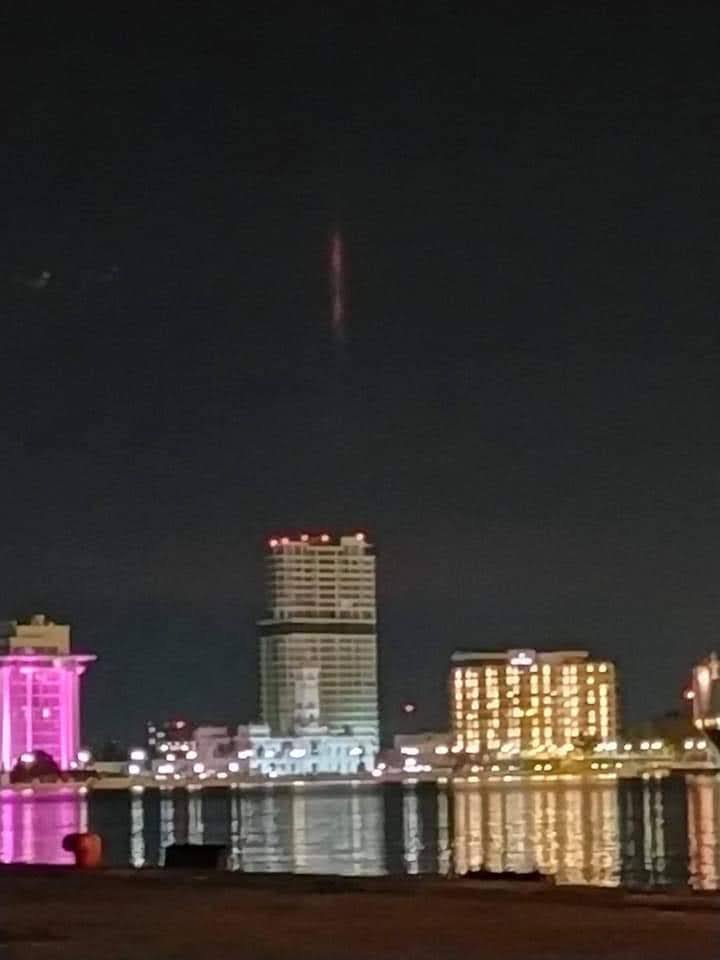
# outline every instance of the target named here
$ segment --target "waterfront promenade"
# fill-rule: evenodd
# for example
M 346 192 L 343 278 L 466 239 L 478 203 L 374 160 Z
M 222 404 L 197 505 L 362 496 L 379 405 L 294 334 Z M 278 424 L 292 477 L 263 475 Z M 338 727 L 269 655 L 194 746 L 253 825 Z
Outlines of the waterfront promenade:
M 235 956 L 256 960 L 459 960 L 479 956 L 502 960 L 627 960 L 638 958 L 669 960 L 690 956 L 711 957 L 720 941 L 720 895 L 697 895 L 685 891 L 643 894 L 619 890 L 406 878 L 353 879 L 159 871 L 102 871 L 88 874 L 64 868 L 0 868 L 0 951 L 9 957 L 55 960 L 83 957 L 123 960 L 142 956 L 146 960 L 182 960 L 201 956 L 206 960 Z

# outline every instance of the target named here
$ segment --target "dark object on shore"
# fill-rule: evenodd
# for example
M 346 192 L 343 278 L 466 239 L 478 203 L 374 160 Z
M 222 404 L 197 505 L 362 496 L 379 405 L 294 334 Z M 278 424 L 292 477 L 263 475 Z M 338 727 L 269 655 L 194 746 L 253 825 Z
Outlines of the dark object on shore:
M 74 833 L 64 836 L 62 843 L 63 849 L 74 854 L 76 866 L 86 869 L 100 867 L 102 860 L 102 841 L 99 835 L 92 833 Z
M 542 873 L 537 870 L 524 872 L 508 871 L 494 871 L 483 868 L 469 871 L 462 876 L 466 879 L 493 881 L 511 881 L 542 882 L 553 883 L 553 877 Z
M 214 844 L 176 844 L 165 848 L 165 868 L 220 869 L 226 869 L 227 849 L 224 845 Z
M 10 784 L 30 783 L 36 780 L 43 782 L 58 782 L 65 779 L 60 768 L 51 755 L 39 749 L 22 755 L 10 772 Z

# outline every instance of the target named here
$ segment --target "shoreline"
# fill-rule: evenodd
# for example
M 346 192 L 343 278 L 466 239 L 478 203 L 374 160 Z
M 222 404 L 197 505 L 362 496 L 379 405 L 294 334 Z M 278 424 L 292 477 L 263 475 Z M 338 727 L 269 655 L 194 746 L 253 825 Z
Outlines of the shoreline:
M 15 796 L 36 796 L 73 793 L 82 796 L 95 791 L 127 791 L 132 792 L 186 790 L 193 791 L 209 789 L 253 790 L 283 787 L 317 789 L 332 787 L 347 788 L 362 788 L 389 785 L 401 785 L 411 787 L 431 784 L 443 788 L 510 785 L 530 786 L 551 783 L 609 783 L 631 780 L 663 779 L 674 776 L 706 777 L 713 779 L 720 777 L 720 767 L 661 767 L 652 769 L 625 773 L 592 771 L 547 773 L 491 773 L 472 775 L 438 775 L 408 776 L 404 774 L 392 774 L 381 777 L 331 777 L 319 776 L 303 778 L 294 777 L 262 778 L 182 778 L 170 781 L 159 781 L 153 777 L 115 777 L 89 778 L 84 781 L 35 781 L 28 783 L 4 784 L 0 785 L 0 798 Z
M 635 891 L 528 883 L 404 877 L 361 878 L 314 875 L 254 874 L 155 869 L 82 871 L 65 867 L 4 866 L 0 868 L 0 895 L 3 905 L 0 945 L 12 945 L 16 957 L 46 956 L 61 959 L 80 956 L 164 958 L 245 956 L 262 960 L 398 960 L 402 957 L 455 960 L 481 954 L 502 960 L 544 958 L 606 960 L 640 956 L 662 960 L 684 956 L 710 956 L 720 937 L 720 895 L 675 890 Z

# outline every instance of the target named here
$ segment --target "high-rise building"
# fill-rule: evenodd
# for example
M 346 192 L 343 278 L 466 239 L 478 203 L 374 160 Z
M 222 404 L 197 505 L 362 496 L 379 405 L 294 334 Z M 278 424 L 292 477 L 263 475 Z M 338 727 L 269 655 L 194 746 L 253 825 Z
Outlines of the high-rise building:
M 95 656 L 70 654 L 70 627 L 54 624 L 42 615 L 34 615 L 28 624 L 11 622 L 0 625 L 0 769 L 5 772 L 12 770 L 20 758 L 41 751 L 51 756 L 61 769 L 67 770 L 77 761 L 80 744 L 80 678 Z
M 565 651 L 539 652 L 524 649 L 489 653 L 455 653 L 452 658 L 450 684 L 451 722 L 456 750 L 478 755 L 561 755 L 570 751 L 580 741 L 612 742 L 617 738 L 618 713 L 615 667 L 610 661 L 592 661 L 586 651 Z
M 362 533 L 332 539 L 329 535 L 272 538 L 266 557 L 266 611 L 259 623 L 261 710 L 263 721 L 279 734 L 291 732 L 297 720 L 299 707 L 296 698 L 298 672 L 311 667 L 318 671 L 319 703 L 299 708 L 313 714 L 332 734 L 342 732 L 379 739 L 377 676 L 377 628 L 374 550 Z

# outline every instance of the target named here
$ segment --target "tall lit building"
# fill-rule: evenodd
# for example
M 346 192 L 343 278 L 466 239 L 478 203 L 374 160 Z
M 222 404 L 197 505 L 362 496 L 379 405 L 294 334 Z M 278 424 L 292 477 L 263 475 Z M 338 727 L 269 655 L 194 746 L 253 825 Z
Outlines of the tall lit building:
M 0 770 L 6 772 L 12 769 L 23 754 L 44 751 L 65 771 L 76 761 L 80 745 L 80 678 L 95 656 L 70 654 L 70 630 L 68 626 L 54 624 L 42 615 L 34 615 L 28 624 L 9 622 L 0 626 Z
M 610 661 L 592 661 L 586 651 L 537 652 L 533 650 L 509 650 L 495 653 L 455 653 L 452 658 L 450 685 L 451 722 L 456 750 L 479 755 L 560 755 L 570 751 L 575 743 L 583 739 L 611 742 L 617 738 L 618 710 L 615 667 Z
M 290 733 L 297 721 L 296 682 L 300 670 L 314 666 L 319 672 L 319 720 L 333 734 L 342 732 L 379 739 L 377 676 L 377 629 L 374 550 L 362 533 L 332 539 L 330 535 L 272 538 L 266 557 L 266 612 L 259 622 L 261 711 L 263 721 L 279 734 Z

